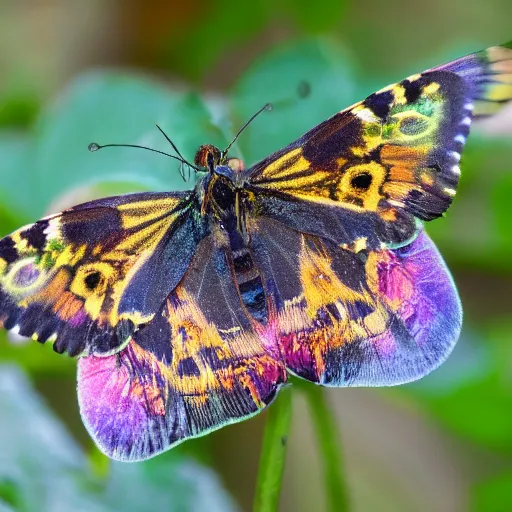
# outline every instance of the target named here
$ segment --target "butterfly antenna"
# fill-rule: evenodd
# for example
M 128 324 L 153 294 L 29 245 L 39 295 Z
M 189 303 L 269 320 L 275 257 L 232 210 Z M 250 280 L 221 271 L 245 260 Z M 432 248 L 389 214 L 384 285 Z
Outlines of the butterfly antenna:
M 95 152 L 101 149 L 109 147 L 126 147 L 142 149 L 157 153 L 177 160 L 183 163 L 188 163 L 181 158 L 155 149 L 144 146 L 139 145 L 127 144 L 111 144 L 101 145 L 95 142 L 89 143 L 88 150 L 91 152 Z
M 88 151 L 95 152 L 101 149 L 109 147 L 125 147 L 142 149 L 146 150 L 166 156 L 176 160 L 180 162 L 180 168 L 179 172 L 183 180 L 186 181 L 183 169 L 183 165 L 188 165 L 186 166 L 192 167 L 196 170 L 199 170 L 187 161 L 180 155 L 179 157 L 168 153 L 144 146 L 140 145 L 128 144 L 111 144 L 101 145 L 95 142 L 91 142 L 88 147 Z
M 157 129 L 159 130 L 169 143 L 180 158 L 191 167 L 197 170 L 198 170 L 195 166 L 187 162 L 185 158 L 181 155 L 180 151 L 178 150 L 176 146 L 169 137 L 164 131 L 157 123 L 156 125 Z
M 232 141 L 231 142 L 223 152 L 222 155 L 225 156 L 228 152 L 229 150 L 236 141 L 240 135 L 254 119 L 258 116 L 264 111 L 270 111 L 273 109 L 273 105 L 271 103 L 267 103 L 254 114 L 239 130 Z

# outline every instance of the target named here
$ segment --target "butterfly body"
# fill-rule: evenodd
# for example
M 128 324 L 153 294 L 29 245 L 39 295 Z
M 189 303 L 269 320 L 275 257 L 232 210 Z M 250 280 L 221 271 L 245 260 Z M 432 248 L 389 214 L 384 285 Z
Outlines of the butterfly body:
M 120 460 L 143 460 L 181 442 L 255 414 L 270 403 L 290 373 L 318 384 L 333 386 L 392 386 L 420 378 L 438 367 L 451 352 L 461 329 L 462 311 L 454 283 L 438 251 L 423 230 L 423 223 L 443 215 L 453 200 L 460 176 L 459 160 L 473 120 L 491 115 L 512 98 L 512 48 L 494 47 L 403 80 L 334 115 L 286 147 L 249 168 L 212 145 L 200 146 L 193 162 L 205 172 L 190 192 L 140 193 L 92 201 L 38 221 L 0 240 L 0 326 L 41 342 L 51 341 L 56 351 L 78 357 L 78 394 L 82 418 L 92 437 L 106 454 Z

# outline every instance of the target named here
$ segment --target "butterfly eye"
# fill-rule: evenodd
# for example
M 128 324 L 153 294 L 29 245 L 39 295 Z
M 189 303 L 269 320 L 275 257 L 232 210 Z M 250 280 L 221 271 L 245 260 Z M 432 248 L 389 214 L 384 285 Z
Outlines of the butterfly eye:
M 351 179 L 351 184 L 353 188 L 364 190 L 367 190 L 370 186 L 372 182 L 372 178 L 371 174 L 367 173 L 366 171 L 355 176 Z

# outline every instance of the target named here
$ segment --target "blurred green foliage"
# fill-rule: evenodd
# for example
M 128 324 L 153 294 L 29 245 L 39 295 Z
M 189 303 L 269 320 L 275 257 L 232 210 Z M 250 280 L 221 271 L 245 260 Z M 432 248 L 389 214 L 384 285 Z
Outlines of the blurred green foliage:
M 223 489 L 213 472 L 175 451 L 141 464 L 127 464 L 112 462 L 106 467 L 101 467 L 107 459 L 102 455 L 100 463 L 89 460 L 63 426 L 46 407 L 31 388 L 26 378 L 17 368 L 2 365 L 0 369 L 0 408 L 2 415 L 0 426 L 0 437 L 2 444 L 0 459 L 0 504 L 7 510 L 86 510 L 92 512 L 115 510 L 143 511 L 156 509 L 180 512 L 186 510 L 205 510 L 228 512 L 235 509 L 232 501 Z
M 165 61 L 192 79 L 198 79 L 225 51 L 232 51 L 234 45 L 249 40 L 260 31 L 264 30 L 270 24 L 290 20 L 304 31 L 311 33 L 325 32 L 337 24 L 348 3 L 346 0 L 319 0 L 314 7 L 306 0 L 285 0 L 281 2 L 262 0 L 251 3 L 249 11 L 242 14 L 240 3 L 235 0 L 218 0 L 207 5 L 190 26 L 182 26 L 182 30 L 169 35 L 165 54 Z M 188 58 L 182 58 L 185 53 Z
M 473 512 L 503 512 L 512 509 L 512 471 L 507 471 L 497 476 L 486 479 L 475 486 L 473 494 Z
M 163 65 L 197 82 L 222 54 L 280 20 L 291 19 L 298 29 L 293 37 L 261 54 L 222 95 L 199 94 L 171 88 L 144 76 L 119 71 L 96 71 L 78 75 L 54 101 L 43 105 L 31 88 L 24 85 L 0 90 L 0 231 L 2 235 L 49 212 L 97 197 L 141 190 L 177 190 L 193 186 L 181 180 L 176 162 L 151 153 L 125 148 L 87 152 L 89 142 L 141 144 L 167 152 L 170 148 L 153 124 L 158 123 L 189 160 L 201 143 L 225 146 L 239 126 L 263 104 L 273 102 L 274 110 L 261 116 L 248 128 L 231 152 L 251 164 L 289 142 L 330 115 L 392 80 L 460 55 L 460 49 L 477 50 L 476 44 L 458 40 L 437 49 L 436 58 L 413 59 L 413 47 L 381 60 L 374 51 L 383 43 L 371 35 L 371 27 L 377 24 L 378 13 L 368 13 L 370 24 L 346 29 L 361 45 L 361 54 L 349 49 L 332 29 L 349 8 L 348 2 L 317 1 L 313 10 L 309 2 L 284 2 L 277 10 L 270 0 L 254 3 L 250 17 L 241 19 L 237 1 L 219 0 L 206 9 L 184 36 L 179 30 L 169 36 L 161 56 Z M 492 138 L 480 133 L 471 136 L 462 159 L 463 175 L 457 198 L 446 218 L 427 226 L 464 290 L 462 298 L 466 308 L 465 330 L 458 347 L 441 369 L 422 381 L 385 394 L 385 399 L 404 398 L 433 418 L 462 444 L 496 461 L 484 479 L 478 472 L 471 498 L 475 511 L 511 510 L 512 482 L 509 465 L 512 454 L 512 326 L 510 295 L 512 279 L 512 147 L 510 135 Z M 210 463 L 210 446 L 206 440 L 197 440 L 141 466 L 113 464 L 105 469 L 103 456 L 86 454 L 40 402 L 20 373 L 4 366 L 0 371 L 0 437 L 10 449 L 0 451 L 0 510 L 35 510 L 44 498 L 49 507 L 60 504 L 92 510 L 134 509 L 182 510 L 209 498 L 209 509 L 228 510 L 234 507 L 211 471 L 188 458 L 188 454 Z M 74 387 L 74 361 L 54 355 L 49 346 L 9 344 L 5 332 L 0 332 L 0 360 L 18 364 L 36 383 L 49 376 L 62 377 L 62 385 Z M 482 295 L 477 283 L 483 281 L 496 284 Z M 390 49 L 395 43 L 392 34 L 388 34 Z M 168 501 L 172 498 L 197 501 Z M 31 425 L 45 425 L 36 431 Z M 144 499 L 149 491 L 152 503 Z M 413 34 L 409 25 L 403 31 Z

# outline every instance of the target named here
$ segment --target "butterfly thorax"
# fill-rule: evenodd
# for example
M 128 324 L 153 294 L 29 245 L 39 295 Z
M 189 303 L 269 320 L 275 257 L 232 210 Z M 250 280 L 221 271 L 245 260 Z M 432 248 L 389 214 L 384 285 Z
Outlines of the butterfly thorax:
M 213 174 L 210 178 L 207 193 L 205 199 L 211 207 L 210 210 L 214 215 L 216 217 L 223 220 L 235 214 L 235 207 L 237 200 L 237 191 L 232 181 L 228 178 L 221 175 Z
M 196 189 L 202 205 L 201 210 L 202 215 L 211 215 L 220 220 L 225 220 L 229 217 L 240 215 L 240 200 L 243 193 L 242 172 L 244 168 L 243 162 L 236 158 L 227 158 L 226 154 L 213 145 L 201 145 L 194 158 L 195 164 L 205 169 L 209 173 L 199 183 Z

